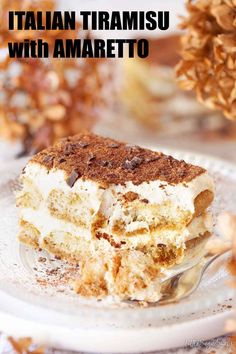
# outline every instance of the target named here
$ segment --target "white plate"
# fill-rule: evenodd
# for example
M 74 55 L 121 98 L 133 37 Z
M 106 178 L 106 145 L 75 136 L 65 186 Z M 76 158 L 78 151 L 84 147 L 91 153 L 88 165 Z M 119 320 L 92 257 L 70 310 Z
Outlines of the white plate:
M 192 340 L 198 340 L 209 339 L 223 334 L 225 320 L 232 314 L 233 292 L 225 283 L 230 279 L 226 265 L 226 259 L 221 259 L 222 266 L 216 270 L 213 265 L 204 277 L 199 288 L 193 295 L 179 303 L 165 306 L 154 305 L 143 308 L 128 304 L 117 305 L 108 300 L 100 302 L 93 300 L 85 300 L 75 295 L 65 279 L 69 271 L 65 262 L 57 261 L 43 252 L 38 252 L 19 245 L 16 239 L 17 229 L 17 214 L 14 202 L 14 191 L 17 186 L 17 176 L 27 160 L 23 159 L 7 164 L 4 168 L 0 168 L 0 213 L 1 217 L 0 230 L 0 330 L 16 336 L 31 336 L 36 341 L 52 346 L 76 350 L 99 352 L 138 352 L 149 351 L 187 345 Z M 166 152 L 178 158 L 207 168 L 216 181 L 216 199 L 213 206 L 214 219 L 220 211 L 235 211 L 236 181 L 236 166 L 220 160 L 198 154 L 172 151 Z M 42 262 L 39 257 L 45 257 L 46 261 Z

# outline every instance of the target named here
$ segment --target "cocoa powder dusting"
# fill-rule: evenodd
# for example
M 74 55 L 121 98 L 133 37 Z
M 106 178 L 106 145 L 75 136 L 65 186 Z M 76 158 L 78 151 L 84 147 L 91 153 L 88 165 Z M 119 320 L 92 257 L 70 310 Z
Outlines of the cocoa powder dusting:
M 56 169 L 62 169 L 68 174 L 67 183 L 72 187 L 78 178 L 89 179 L 104 185 L 115 184 L 124 184 L 129 181 L 133 182 L 136 185 L 146 182 L 153 181 L 158 179 L 171 184 L 176 184 L 190 181 L 199 175 L 205 172 L 203 168 L 189 164 L 184 161 L 179 161 L 170 156 L 167 156 L 162 153 L 153 151 L 139 147 L 131 148 L 127 148 L 127 144 L 116 141 L 108 138 L 104 138 L 88 132 L 61 140 L 55 145 L 44 150 L 33 157 L 31 161 L 41 164 L 50 170 L 53 156 L 53 167 Z M 46 157 L 50 156 L 49 162 Z

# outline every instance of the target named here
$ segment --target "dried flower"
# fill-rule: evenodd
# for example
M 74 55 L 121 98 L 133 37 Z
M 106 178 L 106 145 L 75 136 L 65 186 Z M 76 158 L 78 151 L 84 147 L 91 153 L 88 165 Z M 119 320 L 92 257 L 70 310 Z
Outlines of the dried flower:
M 186 30 L 186 34 L 182 37 L 182 50 L 181 54 L 182 58 L 176 69 L 180 87 L 185 90 L 195 90 L 198 100 L 210 109 L 222 111 L 227 118 L 236 119 L 236 86 L 235 82 L 236 76 L 236 4 L 236 0 L 188 0 L 187 5 L 188 17 L 182 19 L 181 29 Z
M 81 37 L 81 25 L 77 21 L 76 30 L 63 31 L 57 30 L 49 31 L 45 30 L 39 31 L 8 31 L 8 11 L 13 9 L 17 11 L 51 11 L 55 10 L 55 0 L 37 0 L 33 1 L 27 0 L 0 0 L 0 11 L 2 21 L 0 31 L 0 49 L 7 52 L 7 43 L 21 41 L 25 39 L 45 39 L 49 44 L 50 59 L 30 58 L 23 58 L 9 59 L 8 55 L 0 58 L 0 136 L 11 140 L 20 139 L 25 143 L 25 150 L 40 150 L 62 137 L 75 134 L 84 129 L 90 129 L 101 113 L 108 101 L 103 92 L 103 88 L 111 77 L 111 70 L 107 60 L 73 59 L 51 58 L 55 40 L 61 38 L 65 39 L 69 38 L 73 39 Z M 90 33 L 88 32 L 82 35 L 90 38 Z
M 16 339 L 12 337 L 8 337 L 7 340 L 9 349 L 9 353 L 24 354 L 44 354 L 45 352 L 45 348 L 42 346 L 38 346 L 32 343 L 32 339 L 29 337 L 22 338 Z
M 231 214 L 226 212 L 219 215 L 218 220 L 218 228 L 222 236 L 222 242 L 221 244 L 222 248 L 215 252 L 220 252 L 228 249 L 232 249 L 232 257 L 229 263 L 229 269 L 233 277 L 233 281 L 228 282 L 228 286 L 229 285 L 235 288 L 236 287 L 235 283 L 236 269 L 236 215 Z M 227 332 L 236 332 L 236 320 L 232 318 L 226 322 L 226 326 L 225 328 Z M 215 244 L 217 246 L 217 238 L 213 236 L 212 248 L 208 247 L 208 251 L 209 249 L 213 254 L 215 250 Z M 235 347 L 235 336 L 233 336 L 232 341 Z M 234 352 L 236 351 L 236 346 Z

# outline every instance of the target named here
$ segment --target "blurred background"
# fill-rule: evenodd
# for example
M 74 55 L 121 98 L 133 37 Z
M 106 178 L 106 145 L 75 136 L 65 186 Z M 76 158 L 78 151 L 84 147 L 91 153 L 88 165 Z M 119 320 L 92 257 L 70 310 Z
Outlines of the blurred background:
M 74 134 L 84 129 L 90 129 L 100 134 L 127 141 L 131 143 L 198 151 L 236 161 L 234 154 L 236 143 L 236 124 L 217 112 L 209 110 L 196 101 L 195 93 L 181 91 L 176 82 L 175 75 L 175 67 L 180 59 L 180 37 L 182 33 L 178 28 L 179 17 L 185 14 L 184 0 L 175 2 L 171 0 L 161 1 L 121 1 L 89 0 L 85 1 L 63 0 L 54 1 L 48 0 L 40 1 L 24 0 L 20 2 L 13 0 L 1 0 L 3 23 L 0 36 L 0 162 L 33 153 L 47 146 L 63 136 Z M 104 10 L 108 11 L 121 10 L 170 10 L 170 29 L 164 32 L 124 31 L 118 33 L 106 31 L 96 31 L 88 35 L 93 37 L 150 38 L 150 56 L 146 59 L 121 59 L 81 60 L 55 59 L 11 60 L 7 59 L 6 43 L 8 39 L 20 40 L 30 35 L 23 31 L 16 33 L 7 31 L 7 12 L 9 8 L 14 9 L 53 10 L 55 8 L 65 10 Z M 51 41 L 62 36 L 60 31 L 41 33 L 30 33 L 31 38 L 39 36 Z M 70 38 L 81 34 L 78 22 L 78 32 L 74 33 L 67 32 L 64 36 Z
M 88 0 L 84 1 L 66 0 L 0 0 L 0 163 L 0 167 L 8 161 L 35 153 L 53 143 L 62 137 L 78 133 L 83 129 L 89 129 L 104 136 L 108 136 L 134 144 L 181 150 L 194 151 L 212 155 L 236 162 L 236 123 L 225 118 L 222 113 L 209 110 L 197 102 L 195 93 L 182 91 L 176 83 L 175 68 L 180 60 L 180 38 L 183 34 L 178 28 L 180 17 L 185 15 L 185 0 L 150 0 L 142 1 L 112 0 Z M 118 33 L 114 32 L 98 31 L 86 34 L 82 33 L 79 24 L 76 32 L 63 33 L 64 38 L 72 38 L 87 35 L 91 37 L 108 38 L 148 38 L 150 45 L 150 56 L 146 59 L 135 58 L 90 60 L 48 59 L 22 59 L 10 60 L 7 55 L 7 42 L 21 40 L 25 38 L 44 38 L 50 43 L 63 35 L 60 31 L 34 33 L 16 32 L 8 32 L 8 10 L 51 10 L 55 9 L 80 11 L 85 10 L 93 11 L 100 10 L 110 11 L 139 10 L 170 10 L 170 28 L 167 32 L 123 31 Z

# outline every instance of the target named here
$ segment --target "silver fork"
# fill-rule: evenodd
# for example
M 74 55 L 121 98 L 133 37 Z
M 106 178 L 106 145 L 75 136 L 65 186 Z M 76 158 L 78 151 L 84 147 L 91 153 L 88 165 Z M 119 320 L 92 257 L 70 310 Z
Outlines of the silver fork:
M 162 295 L 159 301 L 158 300 L 158 305 L 163 305 L 174 302 L 177 302 L 185 298 L 193 293 L 198 287 L 205 272 L 208 268 L 213 262 L 224 254 L 230 251 L 229 250 L 225 250 L 218 254 L 213 256 L 211 255 L 207 255 L 197 264 L 188 269 L 183 271 L 164 281 L 161 286 L 161 291 Z

